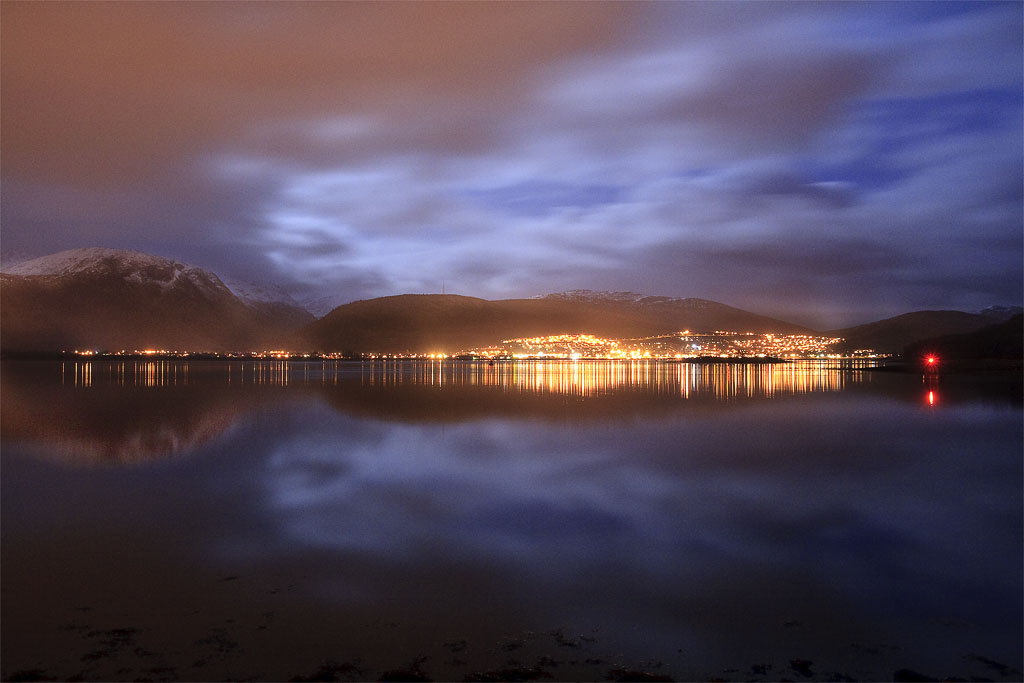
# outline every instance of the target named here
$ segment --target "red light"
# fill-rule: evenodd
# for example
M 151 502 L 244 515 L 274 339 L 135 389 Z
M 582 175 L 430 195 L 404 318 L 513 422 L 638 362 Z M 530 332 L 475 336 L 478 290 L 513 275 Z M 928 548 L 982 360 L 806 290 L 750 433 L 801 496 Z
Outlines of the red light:
M 935 363 L 937 359 L 933 356 L 929 356 L 928 358 L 927 356 L 926 362 L 931 365 Z

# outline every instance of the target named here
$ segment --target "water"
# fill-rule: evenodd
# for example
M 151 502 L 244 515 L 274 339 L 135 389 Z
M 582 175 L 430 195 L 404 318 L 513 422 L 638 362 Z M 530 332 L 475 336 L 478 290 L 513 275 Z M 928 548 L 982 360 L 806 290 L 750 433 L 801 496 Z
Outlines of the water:
M 1022 665 L 1022 419 L 1019 379 L 916 376 L 819 363 L 756 366 L 661 363 L 254 363 L 253 362 L 4 362 L 2 378 L 2 663 L 4 680 L 30 676 L 85 680 L 376 679 L 390 671 L 448 680 L 491 676 L 594 680 L 643 672 L 685 680 L 882 680 L 905 668 L 936 677 L 1020 680 Z

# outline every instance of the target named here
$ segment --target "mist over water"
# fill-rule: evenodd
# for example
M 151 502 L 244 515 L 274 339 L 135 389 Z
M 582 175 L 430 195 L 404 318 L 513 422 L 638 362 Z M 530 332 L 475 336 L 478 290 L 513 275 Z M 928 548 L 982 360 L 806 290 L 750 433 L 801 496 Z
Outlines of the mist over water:
M 329 666 L 338 678 L 374 679 L 395 668 L 449 680 L 508 669 L 565 679 L 601 679 L 620 669 L 651 672 L 679 679 L 886 679 L 902 668 L 934 675 L 1014 680 L 1022 669 L 1022 431 L 1019 383 L 959 377 L 932 379 L 831 363 L 760 365 L 637 362 L 403 363 L 5 362 L 2 376 L 3 676 L 38 669 L 55 677 L 285 680 Z

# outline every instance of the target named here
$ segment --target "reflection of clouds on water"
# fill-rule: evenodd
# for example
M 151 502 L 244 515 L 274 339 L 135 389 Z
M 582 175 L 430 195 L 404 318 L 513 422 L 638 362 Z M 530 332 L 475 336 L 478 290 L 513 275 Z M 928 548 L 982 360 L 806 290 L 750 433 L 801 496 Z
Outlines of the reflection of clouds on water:
M 269 526 L 251 549 L 259 556 L 315 557 L 317 597 L 346 602 L 404 600 L 427 604 L 428 619 L 445 611 L 450 600 L 473 604 L 490 595 L 481 609 L 532 611 L 541 621 L 579 618 L 595 624 L 654 624 L 665 648 L 684 638 L 727 647 L 738 638 L 769 643 L 784 620 L 816 622 L 816 632 L 800 636 L 828 648 L 866 637 L 900 639 L 936 614 L 995 625 L 993 633 L 1015 633 L 1012 595 L 1020 597 L 1019 575 L 996 569 L 1021 551 L 1020 535 L 1006 521 L 1019 519 L 1021 465 L 1007 449 L 1019 448 L 1020 435 L 1013 409 L 968 408 L 939 418 L 914 404 L 840 399 L 833 401 L 762 402 L 710 413 L 679 413 L 597 424 L 562 421 L 491 419 L 442 425 L 315 417 L 301 432 L 277 442 L 262 463 L 258 496 Z M 434 597 L 423 597 L 423 576 L 458 578 L 473 585 L 461 591 L 438 578 L 427 580 Z
M 451 426 L 375 424 L 352 432 L 345 428 L 336 438 L 322 434 L 283 443 L 268 459 L 264 480 L 275 515 L 286 522 L 288 534 L 313 545 L 363 551 L 398 557 L 443 547 L 448 554 L 501 555 L 514 551 L 520 558 L 545 547 L 551 538 L 588 539 L 597 530 L 632 530 L 630 519 L 644 505 L 624 506 L 629 480 L 616 481 L 615 491 L 600 477 L 578 477 L 568 483 L 565 470 L 598 466 L 611 455 L 599 446 L 575 450 L 549 431 L 524 428 L 521 424 L 493 420 Z
M 648 592 L 657 587 L 665 600 L 690 599 L 679 578 L 710 579 L 726 565 L 799 575 L 828 583 L 834 598 L 855 601 L 867 595 L 913 602 L 916 591 L 891 577 L 919 574 L 929 584 L 915 598 L 926 601 L 936 582 L 952 590 L 972 563 L 1013 550 L 1012 540 L 999 525 L 1020 498 L 1011 491 L 1004 502 L 989 499 L 1020 466 L 1005 459 L 1005 415 L 982 410 L 939 423 L 911 408 L 862 408 L 841 404 L 804 414 L 806 406 L 747 410 L 708 419 L 673 419 L 577 429 L 572 426 L 492 420 L 446 426 L 343 422 L 278 443 L 260 477 L 267 514 L 277 524 L 277 544 L 368 558 L 381 565 L 443 557 L 483 565 L 499 562 L 542 577 L 558 569 L 616 574 L 627 563 L 633 578 L 642 577 L 649 585 L 626 590 Z M 978 443 L 977 431 L 987 429 L 992 443 Z M 975 557 L 962 558 L 963 547 L 971 547 Z

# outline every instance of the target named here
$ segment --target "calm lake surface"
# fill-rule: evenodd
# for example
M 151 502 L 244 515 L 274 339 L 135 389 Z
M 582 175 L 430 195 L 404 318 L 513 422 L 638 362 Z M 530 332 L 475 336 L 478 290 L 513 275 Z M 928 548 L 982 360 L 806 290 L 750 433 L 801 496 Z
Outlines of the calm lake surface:
M 93 680 L 376 679 L 390 671 L 447 680 L 542 677 L 591 680 L 645 672 L 686 680 L 888 680 L 902 668 L 941 678 L 1020 680 L 1022 665 L 1022 410 L 1019 378 L 949 376 L 937 380 L 834 363 L 760 365 L 582 362 L 457 363 L 47 362 L 5 361 L 2 368 L 2 677 Z

